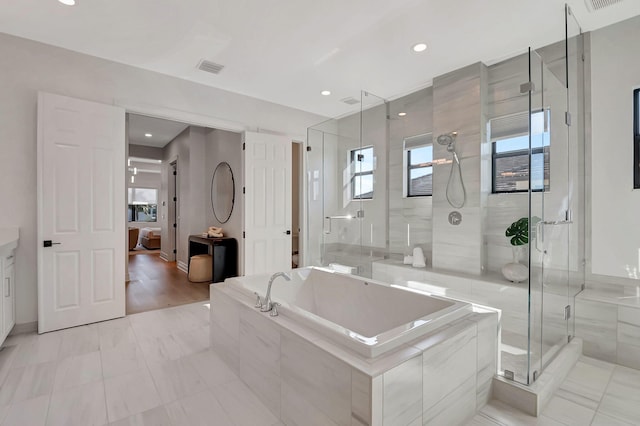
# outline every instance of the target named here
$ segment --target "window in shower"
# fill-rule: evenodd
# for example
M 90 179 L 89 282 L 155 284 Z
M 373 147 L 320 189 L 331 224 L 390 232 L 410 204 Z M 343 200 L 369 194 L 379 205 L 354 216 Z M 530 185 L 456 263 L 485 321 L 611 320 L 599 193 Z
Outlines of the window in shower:
M 550 150 L 549 109 L 531 114 L 531 164 L 529 164 L 529 113 L 523 113 L 515 114 L 490 120 L 489 127 L 492 144 L 492 193 L 528 192 L 529 187 L 529 175 L 531 167 L 531 185 L 533 191 L 550 191 Z
M 634 102 L 634 188 L 640 188 L 640 89 L 635 89 L 633 93 Z
M 373 147 L 366 147 L 364 148 L 355 149 L 350 151 L 350 161 L 353 171 L 351 179 L 351 193 L 353 199 L 373 199 L 373 188 L 374 152 Z
M 432 189 L 433 167 L 432 163 L 433 157 L 433 146 L 423 146 L 417 148 L 406 150 L 407 160 L 407 167 L 406 171 L 407 185 L 406 197 L 428 196 L 432 196 Z

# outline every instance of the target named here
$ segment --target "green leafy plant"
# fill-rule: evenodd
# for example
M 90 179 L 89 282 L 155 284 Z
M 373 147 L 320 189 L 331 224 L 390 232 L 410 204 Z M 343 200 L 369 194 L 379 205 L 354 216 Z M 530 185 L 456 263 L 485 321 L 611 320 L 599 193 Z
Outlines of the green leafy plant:
M 516 246 L 526 245 L 529 241 L 529 220 L 527 217 L 523 217 L 514 222 L 509 226 L 505 232 L 505 237 L 510 237 L 510 241 L 511 245 Z M 532 235 L 535 239 L 535 227 L 541 219 L 534 216 L 532 219 Z

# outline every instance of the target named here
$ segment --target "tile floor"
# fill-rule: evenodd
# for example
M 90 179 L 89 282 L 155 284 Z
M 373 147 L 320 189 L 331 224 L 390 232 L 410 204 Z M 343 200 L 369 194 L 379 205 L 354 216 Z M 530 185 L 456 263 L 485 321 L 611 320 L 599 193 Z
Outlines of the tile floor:
M 43 335 L 27 334 L 8 338 L 0 352 L 0 426 L 79 425 L 157 426 L 220 425 L 275 426 L 281 424 L 215 353 L 209 350 L 209 313 L 207 303 L 198 303 L 132 315 L 124 318 Z M 640 425 L 640 371 L 584 357 L 577 364 L 540 417 L 536 419 L 494 400 L 479 412 L 468 425 Z
M 556 426 L 567 425 L 584 425 L 603 426 L 640 425 L 640 371 L 582 356 L 543 412 L 542 416 L 535 418 L 522 413 L 494 399 L 477 414 L 467 426 L 524 425 Z
M 40 335 L 32 334 L 12 336 L 6 341 L 0 354 L 0 422 L 1 426 L 80 425 L 134 425 L 173 426 L 200 425 L 224 425 L 271 426 L 280 424 L 267 408 L 209 348 L 209 318 L 208 303 L 195 303 L 168 309 L 146 312 L 106 322 Z

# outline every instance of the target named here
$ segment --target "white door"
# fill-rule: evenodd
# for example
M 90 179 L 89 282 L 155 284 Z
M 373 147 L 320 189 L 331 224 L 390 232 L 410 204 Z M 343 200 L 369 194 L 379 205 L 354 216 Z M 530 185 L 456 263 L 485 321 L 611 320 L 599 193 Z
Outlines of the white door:
M 125 316 L 125 162 L 125 111 L 117 107 L 39 92 L 38 101 L 38 328 L 39 333 Z
M 245 187 L 244 230 L 245 234 L 244 245 L 244 274 L 248 275 L 287 270 L 291 269 L 291 174 L 292 170 L 291 147 L 291 140 L 284 136 L 244 132 L 244 183 Z

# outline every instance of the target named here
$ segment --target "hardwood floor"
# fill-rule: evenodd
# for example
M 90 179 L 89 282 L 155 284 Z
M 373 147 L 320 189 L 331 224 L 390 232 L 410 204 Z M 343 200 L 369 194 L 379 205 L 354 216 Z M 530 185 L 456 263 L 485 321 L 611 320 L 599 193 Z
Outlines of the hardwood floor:
M 159 253 L 139 254 L 129 256 L 129 272 L 130 280 L 126 285 L 126 315 L 207 300 L 209 296 L 209 283 L 192 283 L 188 281 L 187 275 L 178 269 L 175 262 L 166 262 L 160 259 Z

